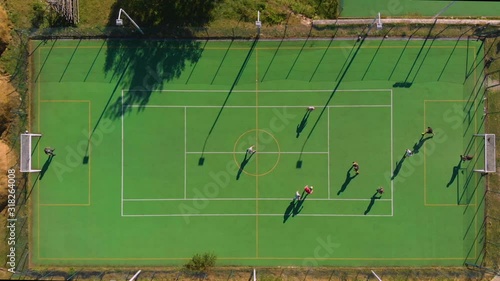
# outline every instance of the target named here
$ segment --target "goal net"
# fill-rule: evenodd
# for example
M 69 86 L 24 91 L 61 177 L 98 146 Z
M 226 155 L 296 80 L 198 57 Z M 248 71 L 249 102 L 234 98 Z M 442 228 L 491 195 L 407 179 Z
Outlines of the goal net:
M 496 159 L 495 134 L 475 134 L 474 137 L 479 138 L 484 142 L 484 166 L 478 169 L 473 170 L 476 172 L 485 173 L 492 173 L 496 172 Z
M 40 170 L 34 169 L 32 169 L 32 157 L 31 159 L 32 151 L 32 138 L 35 137 L 40 137 L 43 135 L 39 134 L 23 133 L 25 134 L 21 134 L 20 141 L 20 171 L 23 172 L 40 172 Z

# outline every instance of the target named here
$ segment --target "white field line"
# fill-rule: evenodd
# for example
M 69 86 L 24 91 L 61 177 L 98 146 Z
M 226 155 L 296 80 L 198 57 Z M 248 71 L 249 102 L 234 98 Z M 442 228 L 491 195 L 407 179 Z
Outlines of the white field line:
M 331 190 L 330 181 L 330 167 L 331 169 L 330 162 L 330 111 L 328 107 L 327 112 L 327 145 L 328 155 L 327 164 L 328 162 L 327 169 L 328 167 L 327 175 L 327 179 L 328 195 L 328 199 L 330 199 L 330 188 Z
M 121 135 L 121 216 L 125 215 L 124 214 L 124 201 L 123 203 L 124 197 L 124 109 L 123 104 L 124 96 L 124 92 L 122 89 L 121 94 L 122 105 L 121 110 L 121 130 L 122 128 Z
M 312 89 L 304 90 L 260 90 L 259 88 L 259 92 L 266 93 L 295 93 L 293 92 L 299 93 L 310 92 L 308 93 L 315 92 L 325 92 L 330 93 L 334 91 L 331 89 L 324 89 L 316 90 Z M 157 90 L 151 92 L 182 92 L 185 93 L 185 92 L 190 93 L 225 93 L 229 92 L 229 89 L 225 89 L 221 90 Z M 336 90 L 336 92 L 385 92 L 393 90 L 391 89 L 353 89 L 349 90 Z M 241 93 L 254 93 L 255 95 L 255 90 L 232 90 L 232 92 Z M 144 90 L 124 90 L 127 92 L 150 92 L 152 91 Z
M 394 137 L 393 130 L 393 92 L 391 89 L 391 106 L 390 110 L 391 122 L 390 127 L 391 125 L 391 141 L 390 139 L 391 147 L 391 171 L 394 171 L 393 167 L 394 153 L 394 148 L 393 141 Z M 394 199 L 393 201 L 394 195 L 394 182 L 395 181 L 391 180 L 391 216 L 395 215 L 394 214 Z
M 186 107 L 191 108 L 220 108 L 220 105 L 200 105 L 196 106 L 196 105 L 191 106 L 181 105 L 138 105 L 132 104 L 130 105 L 126 105 L 127 107 L 136 108 L 182 108 Z M 376 105 L 336 105 L 326 106 L 329 108 L 369 108 L 386 107 L 390 109 L 391 105 L 380 104 Z M 305 108 L 308 106 L 294 106 L 280 105 L 262 106 L 258 106 L 252 105 L 254 106 L 225 106 L 225 108 L 248 108 L 253 109 L 257 107 L 260 108 Z M 312 105 L 319 108 L 325 106 L 319 105 Z
M 208 201 L 252 201 L 256 200 L 265 201 L 291 201 L 291 198 L 189 198 L 185 199 L 181 198 L 146 198 L 142 199 L 138 198 L 134 199 L 135 198 L 129 198 L 122 200 L 125 201 L 133 202 L 148 201 L 201 201 L 199 200 Z M 363 198 L 362 199 L 346 198 L 331 199 L 325 198 L 317 198 L 313 199 L 311 198 L 306 201 L 371 201 L 371 199 L 367 199 Z M 391 199 L 377 199 L 377 201 L 391 201 Z
M 247 216 L 245 217 L 264 216 L 273 216 L 282 217 L 284 214 L 264 214 L 261 213 L 257 214 L 145 214 L 125 215 L 122 217 L 240 217 Z M 302 214 L 301 212 L 300 216 L 303 217 L 391 217 L 391 215 L 372 215 L 366 214 L 368 215 L 360 214 Z
M 188 108 L 184 107 L 184 198 L 188 197 L 187 196 L 187 109 Z
M 328 154 L 328 152 L 299 152 L 273 151 L 268 152 L 266 151 L 260 151 L 255 153 L 260 154 Z M 220 151 L 222 152 L 203 152 L 203 154 L 246 154 L 246 152 L 245 151 L 239 152 L 223 151 L 225 152 Z M 187 154 L 202 154 L 202 152 L 201 151 L 197 152 L 198 151 L 191 152 L 193 151 L 188 151 Z

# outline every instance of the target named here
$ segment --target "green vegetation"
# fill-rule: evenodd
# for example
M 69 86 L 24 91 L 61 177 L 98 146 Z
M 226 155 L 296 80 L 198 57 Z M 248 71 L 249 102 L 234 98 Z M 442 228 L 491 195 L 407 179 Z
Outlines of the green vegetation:
M 232 20 L 241 20 L 247 22 L 253 22 L 256 18 L 256 11 L 258 10 L 262 12 L 261 16 L 266 25 L 270 25 L 286 23 L 291 16 L 297 19 L 301 17 L 312 19 L 335 19 L 338 15 L 338 0 L 328 0 L 324 1 L 318 0 L 257 0 L 223 0 L 214 9 L 213 14 L 217 19 Z
M 209 273 L 215 265 L 216 263 L 217 257 L 212 253 L 206 253 L 202 254 L 195 254 L 192 258 L 188 263 L 184 265 L 185 269 L 189 271 L 197 274 L 204 273 Z

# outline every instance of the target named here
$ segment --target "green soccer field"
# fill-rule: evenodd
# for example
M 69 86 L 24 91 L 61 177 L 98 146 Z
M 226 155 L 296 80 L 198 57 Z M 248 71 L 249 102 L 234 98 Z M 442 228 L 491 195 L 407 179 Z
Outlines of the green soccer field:
M 442 17 L 497 17 L 500 4 L 496 1 L 457 1 L 435 0 L 381 0 L 377 1 L 365 0 L 341 0 L 343 8 L 340 15 L 342 17 L 370 17 L 375 18 L 380 11 L 382 17 L 389 17 L 406 16 L 414 18 L 418 18 L 422 16 L 432 17 L 438 14 Z
M 212 252 L 217 256 L 219 265 L 298 266 L 334 265 L 351 266 L 420 266 L 429 265 L 456 266 L 475 261 L 481 256 L 484 179 L 472 170 L 484 168 L 484 144 L 472 135 L 483 131 L 482 97 L 480 86 L 483 54 L 481 42 L 445 40 L 378 40 L 354 41 L 329 40 L 289 41 L 205 41 L 65 40 L 32 42 L 33 131 L 44 135 L 34 144 L 33 166 L 43 171 L 32 177 L 32 264 L 77 266 L 90 265 L 181 265 L 197 253 Z M 305 185 L 314 185 L 314 193 L 293 202 L 296 191 L 302 192 Z M 49 146 L 55 148 L 56 157 L 47 157 L 42 150 Z M 420 136 L 427 125 L 434 128 L 435 136 Z M 459 156 L 464 153 L 474 155 L 473 161 L 461 162 Z M 360 164 L 359 176 L 351 168 L 354 160 Z M 413 150 L 414 156 L 402 157 L 406 149 Z M 256 154 L 245 153 L 251 145 L 255 146 Z M 375 192 L 381 185 L 385 191 L 381 196 Z

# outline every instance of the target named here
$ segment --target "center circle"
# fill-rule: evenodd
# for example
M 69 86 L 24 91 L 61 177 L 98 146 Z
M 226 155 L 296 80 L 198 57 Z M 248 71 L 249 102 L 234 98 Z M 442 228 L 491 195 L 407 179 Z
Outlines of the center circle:
M 233 157 L 236 164 L 241 171 L 246 174 L 252 176 L 263 176 L 268 174 L 274 170 L 278 164 L 280 159 L 280 150 L 279 143 L 275 137 L 268 131 L 261 129 L 252 129 L 245 132 L 239 136 L 235 143 L 233 151 Z M 259 172 L 258 166 L 259 164 L 259 154 L 266 155 L 277 155 L 273 166 L 267 169 L 263 172 Z M 254 158 L 256 170 L 255 173 L 245 171 L 245 167 L 241 165 L 246 165 L 245 161 L 248 162 L 250 158 Z M 249 154 L 245 151 L 254 144 L 254 149 L 256 150 L 255 155 Z M 276 149 L 276 151 L 269 151 L 269 148 L 273 149 L 273 145 Z M 244 159 L 239 159 L 239 158 L 244 155 Z

